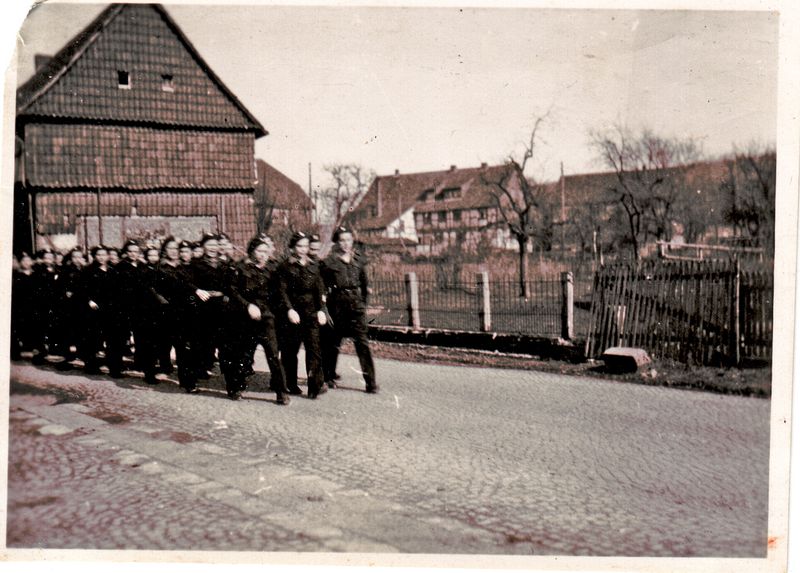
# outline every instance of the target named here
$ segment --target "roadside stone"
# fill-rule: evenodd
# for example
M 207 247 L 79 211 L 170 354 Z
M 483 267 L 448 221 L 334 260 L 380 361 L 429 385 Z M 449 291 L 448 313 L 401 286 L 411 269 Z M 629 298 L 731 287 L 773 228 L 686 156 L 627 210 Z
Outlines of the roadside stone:
M 635 372 L 643 366 L 650 363 L 651 359 L 645 350 L 640 348 L 620 347 L 610 347 L 604 351 L 601 357 L 608 372 L 613 373 L 624 373 Z

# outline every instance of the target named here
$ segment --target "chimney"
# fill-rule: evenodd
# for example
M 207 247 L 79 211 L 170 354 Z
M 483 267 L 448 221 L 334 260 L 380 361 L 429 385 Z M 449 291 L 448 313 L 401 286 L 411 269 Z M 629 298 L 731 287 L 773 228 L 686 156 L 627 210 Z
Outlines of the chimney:
M 456 170 L 456 165 L 451 165 L 450 167 L 450 171 L 452 172 Z
M 34 55 L 34 65 L 36 72 L 51 60 L 52 56 L 45 54 L 38 53 Z
M 486 169 L 488 165 L 487 164 L 486 162 L 482 162 L 481 165 L 481 169 Z
M 399 176 L 400 172 L 399 173 L 399 169 L 395 169 L 394 175 L 395 177 Z

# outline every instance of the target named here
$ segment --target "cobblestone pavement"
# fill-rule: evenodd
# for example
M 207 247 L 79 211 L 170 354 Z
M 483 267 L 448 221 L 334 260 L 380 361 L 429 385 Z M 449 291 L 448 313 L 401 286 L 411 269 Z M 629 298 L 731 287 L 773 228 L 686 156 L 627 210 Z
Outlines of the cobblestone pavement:
M 769 401 L 520 371 L 430 365 L 378 360 L 381 394 L 366 395 L 353 356 L 341 357 L 342 386 L 313 401 L 298 396 L 288 407 L 276 407 L 263 372 L 256 373 L 242 402 L 226 400 L 221 377 L 211 378 L 200 395 L 186 395 L 170 379 L 150 388 L 134 375 L 117 380 L 13 363 L 11 375 L 8 547 L 52 548 L 246 550 L 583 555 L 763 557 L 766 553 L 768 479 Z

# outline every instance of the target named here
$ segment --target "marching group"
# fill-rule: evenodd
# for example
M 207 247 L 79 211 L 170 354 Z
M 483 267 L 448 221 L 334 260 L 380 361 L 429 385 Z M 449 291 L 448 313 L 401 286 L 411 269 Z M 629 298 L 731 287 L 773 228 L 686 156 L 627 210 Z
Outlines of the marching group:
M 158 384 L 157 372 L 173 373 L 172 352 L 174 348 L 179 383 L 189 394 L 198 392 L 198 380 L 211 377 L 215 361 L 219 362 L 229 398 L 239 400 L 247 387 L 258 345 L 264 349 L 270 373 L 270 385 L 278 404 L 288 404 L 290 395 L 302 394 L 297 378 L 299 345 L 305 348 L 308 398 L 315 398 L 337 384 L 336 364 L 342 339 L 352 337 L 368 393 L 377 393 L 375 370 L 367 340 L 366 310 L 368 287 L 364 258 L 354 248 L 353 233 L 343 226 L 334 231 L 332 253 L 322 261 L 318 257 L 322 244 L 318 235 L 296 232 L 291 237 L 287 256 L 277 259 L 274 241 L 264 233 L 250 240 L 245 258 L 234 260 L 234 248 L 225 235 L 206 234 L 198 244 L 167 237 L 158 247 L 129 240 L 121 250 L 98 244 L 87 254 L 75 247 L 59 261 L 52 250 L 17 255 L 12 284 L 12 359 L 19 359 L 22 351 L 33 351 L 32 362 L 43 364 L 48 354 L 63 357 L 56 367 L 69 370 L 79 358 L 86 373 L 99 374 L 102 354 L 110 377 L 121 378 L 125 353 L 133 353 L 133 370 L 141 371 L 147 384 Z

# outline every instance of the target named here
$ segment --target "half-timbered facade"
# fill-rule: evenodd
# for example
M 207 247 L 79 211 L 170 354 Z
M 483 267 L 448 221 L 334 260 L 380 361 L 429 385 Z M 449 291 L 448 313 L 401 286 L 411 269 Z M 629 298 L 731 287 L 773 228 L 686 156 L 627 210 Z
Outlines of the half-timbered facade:
M 374 238 L 402 239 L 416 243 L 415 253 L 425 255 L 435 255 L 452 248 L 473 251 L 483 244 L 491 248 L 514 249 L 517 245 L 498 209 L 497 190 L 491 182 L 503 180 L 511 167 L 505 165 L 493 166 L 483 165 L 475 168 L 451 168 L 443 171 L 382 176 L 376 178 L 367 194 L 349 218 L 364 242 L 369 242 Z

